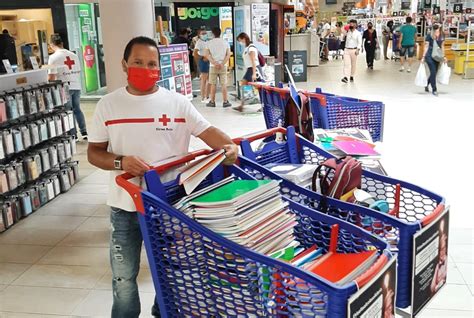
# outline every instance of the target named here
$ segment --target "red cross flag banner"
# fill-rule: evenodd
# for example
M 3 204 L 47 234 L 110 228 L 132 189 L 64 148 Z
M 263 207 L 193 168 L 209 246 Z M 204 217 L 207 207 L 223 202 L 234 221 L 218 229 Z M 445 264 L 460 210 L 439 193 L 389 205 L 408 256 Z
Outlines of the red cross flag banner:
M 187 44 L 174 44 L 176 45 L 162 46 L 159 47 L 160 59 L 160 66 L 161 70 L 160 75 L 160 79 L 158 83 L 159 86 L 186 96 L 191 100 L 193 95 L 192 92 L 192 86 L 189 59 L 189 53 Z

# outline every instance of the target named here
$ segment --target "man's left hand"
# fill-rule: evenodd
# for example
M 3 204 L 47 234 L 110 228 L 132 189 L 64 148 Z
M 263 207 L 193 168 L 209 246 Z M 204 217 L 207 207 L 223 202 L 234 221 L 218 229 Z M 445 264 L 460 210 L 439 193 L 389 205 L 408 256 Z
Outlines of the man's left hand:
M 226 158 L 223 163 L 226 165 L 231 165 L 235 163 L 237 159 L 238 155 L 238 146 L 234 144 L 228 144 L 230 145 L 226 145 L 222 148 L 225 150 L 225 154 Z

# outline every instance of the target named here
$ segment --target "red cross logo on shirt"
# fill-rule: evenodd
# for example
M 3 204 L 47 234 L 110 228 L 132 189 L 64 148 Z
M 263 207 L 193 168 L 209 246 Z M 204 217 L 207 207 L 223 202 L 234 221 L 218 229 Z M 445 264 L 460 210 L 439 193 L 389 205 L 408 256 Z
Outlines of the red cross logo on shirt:
M 70 58 L 71 57 L 67 56 L 65 61 L 64 62 L 65 65 L 67 65 L 69 70 L 73 69 L 72 68 L 72 65 L 75 65 L 75 61 L 70 59 Z
M 168 118 L 166 114 L 163 114 L 161 118 L 158 119 L 159 122 L 163 124 L 163 126 L 165 126 L 166 127 L 171 120 L 172 119 Z

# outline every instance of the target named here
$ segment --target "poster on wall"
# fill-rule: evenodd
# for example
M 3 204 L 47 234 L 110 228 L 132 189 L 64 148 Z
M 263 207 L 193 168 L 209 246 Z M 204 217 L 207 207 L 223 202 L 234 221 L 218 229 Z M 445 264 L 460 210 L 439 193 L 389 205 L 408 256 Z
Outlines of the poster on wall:
M 416 316 L 439 291 L 446 283 L 447 275 L 449 224 L 449 208 L 447 208 L 440 217 L 422 230 L 415 234 L 413 242 L 413 259 L 412 282 L 412 310 L 413 316 Z
M 192 91 L 192 85 L 190 71 L 189 58 L 187 44 L 174 44 L 176 45 L 162 46 L 159 47 L 160 59 L 160 66 L 161 70 L 160 75 L 160 79 L 158 82 L 159 86 L 186 96 L 191 100 L 193 96 Z
M 92 18 L 93 18 L 92 9 L 93 4 L 78 4 L 79 14 L 79 21 L 81 44 L 83 63 L 82 68 L 84 73 L 85 85 L 86 92 L 90 92 L 98 90 L 99 88 L 96 58 L 96 49 L 95 45 L 94 40 L 91 35 L 91 31 L 93 31 Z
M 266 55 L 270 55 L 270 49 L 269 40 L 270 42 L 269 34 L 270 16 L 269 18 L 270 9 L 270 5 L 267 3 L 255 3 L 251 5 L 251 39 L 261 54 Z
M 222 37 L 232 48 L 233 44 L 233 40 L 232 19 L 232 8 L 230 7 L 220 7 L 219 10 L 219 14 L 220 26 L 222 34 Z
M 395 306 L 397 269 L 396 257 L 393 257 L 390 261 L 372 282 L 365 286 L 350 298 L 348 304 L 348 318 L 391 318 L 395 317 Z

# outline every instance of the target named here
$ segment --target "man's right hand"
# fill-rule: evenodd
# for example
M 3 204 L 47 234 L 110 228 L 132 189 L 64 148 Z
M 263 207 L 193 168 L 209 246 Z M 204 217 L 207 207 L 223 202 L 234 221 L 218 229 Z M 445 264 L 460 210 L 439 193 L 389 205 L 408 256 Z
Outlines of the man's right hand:
M 145 172 L 146 172 L 152 168 L 140 158 L 136 156 L 124 156 L 122 160 L 122 169 L 126 172 L 131 174 L 135 176 L 143 176 Z

